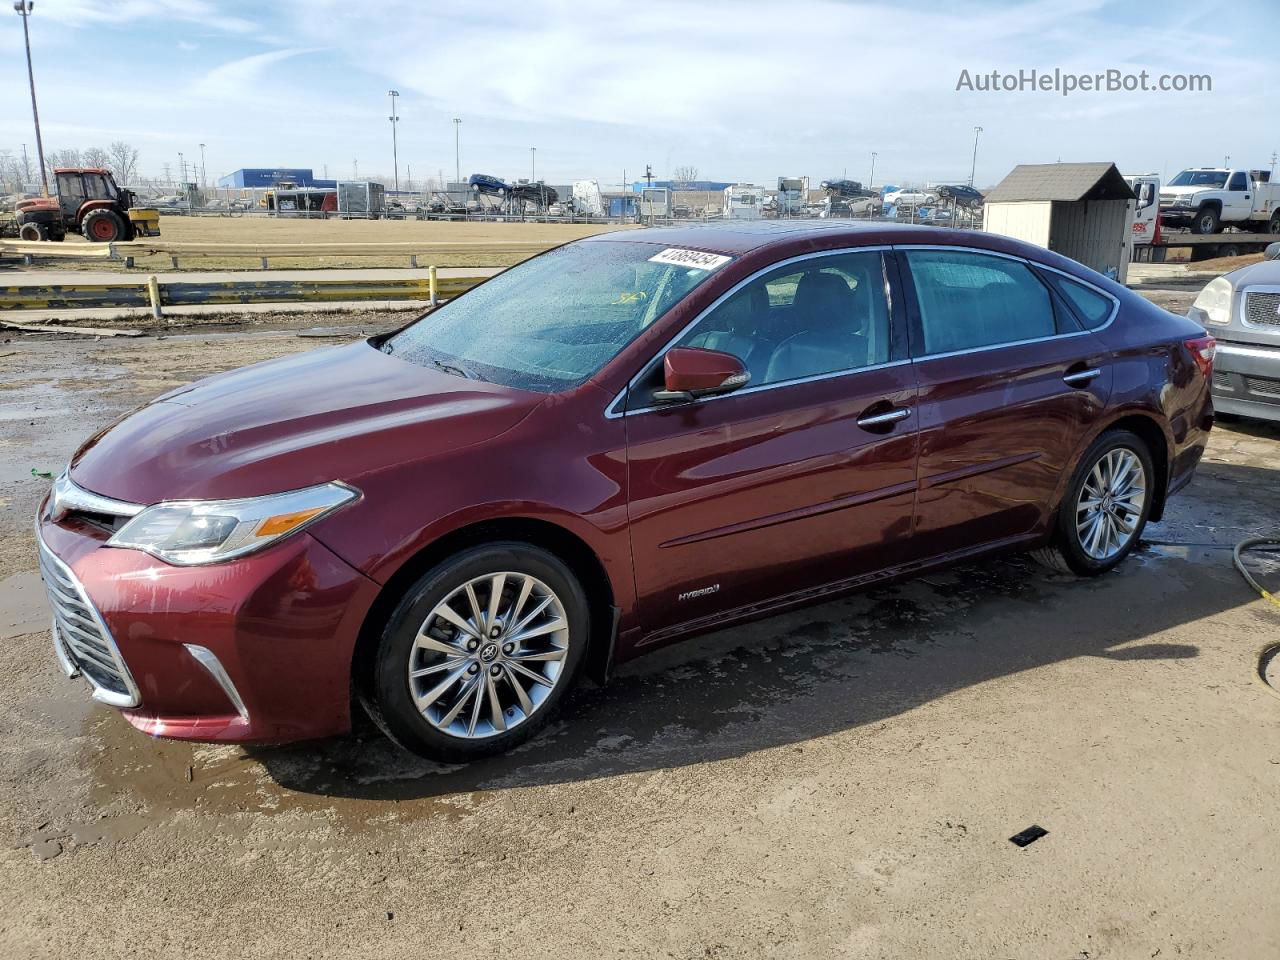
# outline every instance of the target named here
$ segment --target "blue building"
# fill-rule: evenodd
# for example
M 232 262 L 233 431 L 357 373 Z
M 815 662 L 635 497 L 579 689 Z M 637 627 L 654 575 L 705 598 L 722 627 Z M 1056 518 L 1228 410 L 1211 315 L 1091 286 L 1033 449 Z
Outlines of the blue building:
M 242 189 L 257 188 L 269 188 L 281 182 L 290 182 L 302 187 L 336 188 L 336 179 L 315 179 L 312 168 L 242 168 L 217 180 L 218 188 Z
M 641 180 L 631 184 L 631 189 L 635 192 L 639 192 L 647 188 L 667 188 L 672 190 L 691 191 L 712 191 L 719 192 L 735 184 L 730 182 L 707 181 L 701 180 L 688 182 L 665 180 L 654 180 L 651 185 Z

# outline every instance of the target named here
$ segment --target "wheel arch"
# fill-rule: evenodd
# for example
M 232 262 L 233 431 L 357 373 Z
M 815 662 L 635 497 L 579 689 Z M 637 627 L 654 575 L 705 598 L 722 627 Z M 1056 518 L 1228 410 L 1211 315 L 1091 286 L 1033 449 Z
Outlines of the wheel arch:
M 1173 445 L 1173 438 L 1167 427 L 1157 416 L 1142 410 L 1129 409 L 1120 411 L 1104 422 L 1098 425 L 1083 438 L 1072 458 L 1070 470 L 1064 470 L 1053 503 L 1055 513 L 1083 455 L 1099 436 L 1115 430 L 1128 430 L 1136 435 L 1146 443 L 1156 475 L 1153 501 L 1148 520 L 1154 523 L 1162 518 L 1168 493 Z
M 410 557 L 386 579 L 363 621 L 357 637 L 350 668 L 355 692 L 367 697 L 382 627 L 409 587 L 430 569 L 463 549 L 494 541 L 517 541 L 546 550 L 566 564 L 581 581 L 588 600 L 591 624 L 583 670 L 595 681 L 604 684 L 612 659 L 618 616 L 613 585 L 597 552 L 584 540 L 566 527 L 545 519 L 523 516 L 503 516 L 476 521 L 457 528 L 432 541 Z

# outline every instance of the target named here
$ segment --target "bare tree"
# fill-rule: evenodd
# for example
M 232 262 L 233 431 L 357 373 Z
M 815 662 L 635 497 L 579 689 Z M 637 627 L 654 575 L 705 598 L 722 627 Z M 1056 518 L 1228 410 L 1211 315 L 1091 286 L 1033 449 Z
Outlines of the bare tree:
M 22 164 L 13 154 L 11 150 L 3 149 L 0 153 L 0 192 L 19 192 L 22 188 Z
M 82 152 L 82 157 L 83 165 L 90 167 L 107 168 L 110 164 L 110 158 L 107 151 L 99 147 L 91 147 Z
M 132 183 L 137 177 L 137 167 L 139 156 L 139 151 L 131 145 L 122 141 L 116 141 L 111 143 L 109 151 L 110 157 L 109 165 L 118 182 L 122 184 Z
M 672 174 L 673 181 L 678 184 L 687 184 L 697 180 L 699 172 L 696 166 L 689 164 L 676 166 Z

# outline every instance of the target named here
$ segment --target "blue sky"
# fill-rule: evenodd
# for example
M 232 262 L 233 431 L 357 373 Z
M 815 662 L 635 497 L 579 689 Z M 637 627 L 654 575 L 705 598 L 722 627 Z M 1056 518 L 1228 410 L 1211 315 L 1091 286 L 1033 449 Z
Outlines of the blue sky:
M 982 125 L 976 181 L 991 185 L 1017 163 L 1113 159 L 1127 172 L 1175 172 L 1183 166 L 1219 164 L 1226 153 L 1242 165 L 1266 166 L 1280 145 L 1273 32 L 1274 4 L 1166 3 L 1155 5 L 1078 0 L 1019 3 L 849 3 L 827 0 L 588 2 L 529 0 L 509 6 L 443 0 L 355 4 L 333 0 L 292 0 L 263 4 L 191 0 L 37 0 L 31 28 L 46 149 L 99 146 L 124 138 L 138 147 L 145 176 L 197 156 L 204 141 L 210 178 L 243 166 L 309 166 L 336 176 L 391 174 L 387 89 L 399 89 L 401 176 L 453 175 L 453 116 L 462 117 L 462 171 L 528 177 L 531 145 L 537 148 L 537 173 L 551 181 L 636 179 L 648 162 L 660 178 L 682 163 L 696 166 L 704 178 L 773 184 L 778 175 L 867 178 L 874 150 L 877 182 L 967 179 L 975 125 Z M 959 74 L 1034 68 L 1091 73 L 1108 69 L 1213 75 L 1210 93 L 957 93 Z M 34 148 L 18 17 L 0 8 L 1 149 Z

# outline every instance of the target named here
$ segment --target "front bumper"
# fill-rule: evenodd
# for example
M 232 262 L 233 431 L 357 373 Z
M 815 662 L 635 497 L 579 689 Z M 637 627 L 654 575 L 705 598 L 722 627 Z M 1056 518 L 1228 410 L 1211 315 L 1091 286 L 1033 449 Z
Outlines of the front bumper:
M 54 523 L 42 509 L 37 528 L 47 586 L 54 602 L 64 604 L 54 628 L 54 647 L 65 672 L 83 674 L 93 687 L 95 698 L 119 707 L 131 724 L 149 734 L 177 739 L 226 742 L 280 742 L 336 735 L 350 728 L 350 672 L 356 636 L 379 588 L 304 531 L 264 551 L 224 563 L 197 567 L 174 567 L 136 550 L 105 547 L 107 533 L 90 522 L 72 517 Z M 67 610 L 67 582 L 77 588 L 106 638 L 98 644 L 76 632 L 85 608 Z M 49 578 L 65 570 L 57 585 Z
M 1218 339 L 1214 360 L 1213 392 L 1214 406 L 1217 411 L 1272 420 L 1280 420 L 1280 347 L 1238 343 Z

